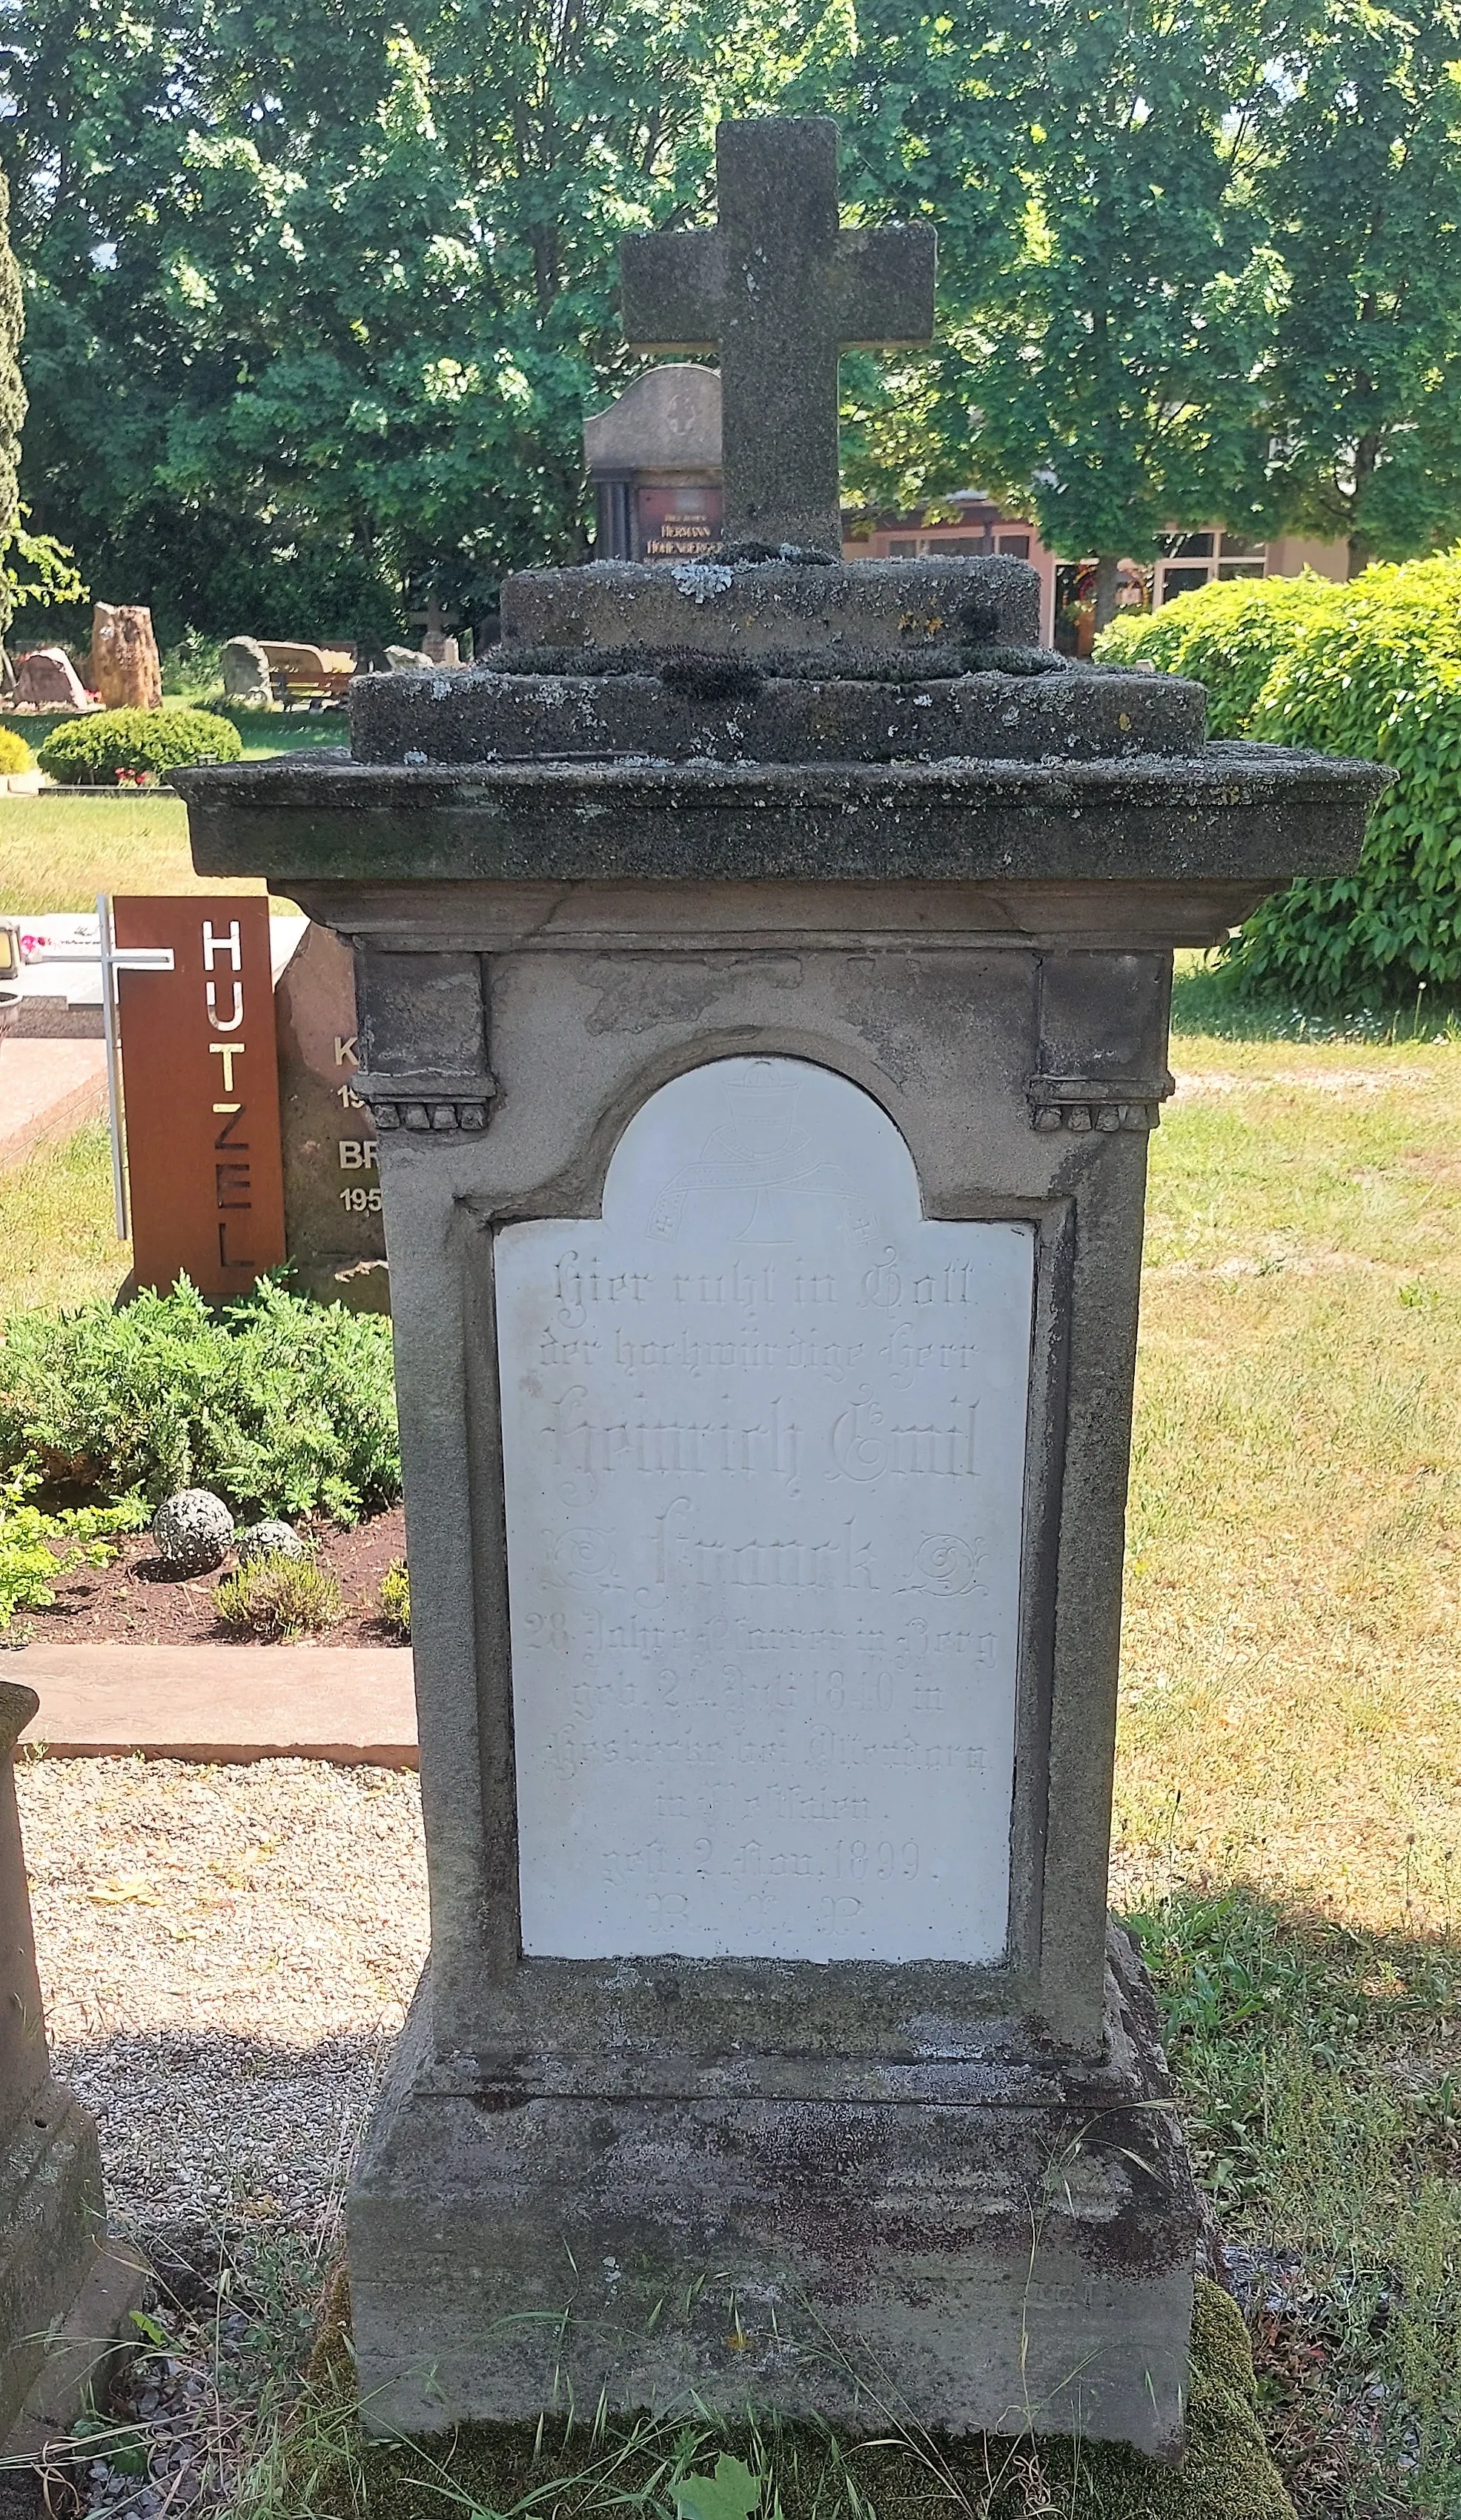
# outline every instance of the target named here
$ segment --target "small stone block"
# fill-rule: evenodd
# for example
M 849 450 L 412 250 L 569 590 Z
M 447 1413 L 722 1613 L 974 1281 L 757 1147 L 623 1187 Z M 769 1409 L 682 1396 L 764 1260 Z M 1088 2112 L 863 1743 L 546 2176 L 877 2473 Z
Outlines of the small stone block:
M 772 650 L 822 648 L 835 642 L 905 652 L 956 634 L 962 610 L 979 602 L 994 607 L 993 639 L 1002 646 L 1034 646 L 1038 640 L 1038 577 L 1026 563 L 998 556 L 972 560 L 858 562 L 845 566 L 819 567 L 780 562 L 737 564 L 595 562 L 575 569 L 526 571 L 508 578 L 501 593 L 504 645 L 668 650 L 689 646 L 709 652 L 753 656 Z
M 130 2315 L 142 2305 L 152 2274 L 145 2257 L 125 2242 L 110 2239 L 101 2244 L 68 2312 L 48 2339 L 44 2362 L 4 2449 L 10 2457 L 41 2457 L 48 2444 L 67 2434 L 90 2399 L 100 2400 L 140 2342 Z

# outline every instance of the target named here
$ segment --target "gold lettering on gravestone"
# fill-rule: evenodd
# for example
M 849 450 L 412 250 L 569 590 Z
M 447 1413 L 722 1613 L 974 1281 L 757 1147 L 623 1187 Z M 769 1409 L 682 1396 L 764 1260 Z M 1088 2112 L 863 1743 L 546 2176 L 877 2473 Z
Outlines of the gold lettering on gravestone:
M 569 1958 L 666 1953 L 827 1958 L 990 1960 L 1006 1946 L 1024 1459 L 1032 1293 L 1033 1230 L 1024 1224 L 926 1222 L 909 1148 L 877 1104 L 845 1080 L 802 1061 L 718 1060 L 662 1089 L 629 1124 L 609 1171 L 602 1220 L 508 1226 L 496 1241 L 525 1949 Z

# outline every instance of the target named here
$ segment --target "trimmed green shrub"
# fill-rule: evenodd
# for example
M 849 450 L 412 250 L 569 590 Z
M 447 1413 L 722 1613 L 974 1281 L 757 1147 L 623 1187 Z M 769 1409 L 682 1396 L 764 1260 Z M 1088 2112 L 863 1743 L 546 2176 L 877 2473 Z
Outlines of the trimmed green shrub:
M 19 734 L 0 725 L 0 777 L 22 774 L 35 767 L 34 758 L 29 746 Z
M 30 1501 L 39 1481 L 35 1471 L 18 1470 L 0 1478 L 0 1633 L 9 1627 L 16 1610 L 49 1605 L 55 1598 L 55 1579 L 80 1565 L 103 1566 L 115 1555 L 115 1535 L 144 1527 L 149 1508 L 139 1497 L 126 1497 L 113 1507 L 73 1508 L 47 1514 Z
M 1130 624 L 1099 643 L 1101 661 L 1127 662 L 1140 653 L 1168 670 L 1190 671 L 1209 684 L 1214 731 L 1378 761 L 1399 773 L 1375 809 L 1358 872 L 1336 881 L 1306 879 L 1262 903 L 1225 952 L 1228 966 L 1247 982 L 1321 1006 L 1343 998 L 1410 1003 L 1423 984 L 1437 998 L 1461 993 L 1461 552 L 1402 564 L 1373 566 L 1346 586 L 1306 580 L 1213 586 L 1178 600 L 1146 625 L 1146 639 L 1133 643 Z
M 40 767 L 60 785 L 114 787 L 119 775 L 163 774 L 174 768 L 205 762 L 228 762 L 240 758 L 244 746 L 237 729 L 221 716 L 197 708 L 105 710 L 69 720 L 48 734 L 40 749 Z
M 1308 572 L 1297 579 L 1247 579 L 1217 583 L 1177 599 L 1152 614 L 1123 612 L 1099 636 L 1094 652 L 1098 662 L 1123 667 L 1146 661 L 1162 670 L 1202 682 L 1209 691 L 1209 734 L 1216 740 L 1244 736 L 1269 674 L 1299 626 L 1311 620 L 1346 590 Z
M 119 1312 L 100 1301 L 74 1312 L 35 1311 L 11 1316 L 0 1348 L 0 1463 L 35 1467 L 51 1483 L 115 1497 L 139 1489 L 153 1507 L 178 1489 L 204 1485 L 226 1501 L 239 1519 L 280 1515 L 290 1520 L 320 1511 L 344 1524 L 396 1501 L 400 1488 L 389 1321 L 296 1297 L 270 1280 L 215 1316 L 185 1279 L 167 1295 L 144 1293 Z

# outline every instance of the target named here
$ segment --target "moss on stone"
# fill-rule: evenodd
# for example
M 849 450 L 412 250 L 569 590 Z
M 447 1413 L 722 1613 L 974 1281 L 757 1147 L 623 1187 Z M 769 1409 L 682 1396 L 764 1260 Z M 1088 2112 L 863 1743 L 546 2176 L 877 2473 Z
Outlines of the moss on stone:
M 769 2482 L 763 2507 L 787 2520 L 848 2520 L 855 2510 L 889 2520 L 1294 2520 L 1293 2507 L 1262 2441 L 1247 2327 L 1235 2306 L 1216 2285 L 1200 2280 L 1194 2320 L 1188 2446 L 1181 2463 L 1164 2466 L 1124 2448 L 1056 2439 L 1011 2441 L 988 2437 L 922 2443 L 845 2444 L 815 2425 L 743 2420 L 716 2425 L 674 2419 L 614 2419 L 596 2435 L 586 2422 L 537 2451 L 537 2427 L 529 2423 L 472 2425 L 423 2444 L 362 2445 L 354 2424 L 347 2285 L 342 2271 L 330 2291 L 290 2443 L 292 2507 L 307 2508 L 321 2520 L 419 2520 L 429 2506 L 479 2514 L 511 2513 L 526 2498 L 557 2520 L 590 2520 L 642 2496 L 645 2520 L 674 2520 L 673 2474 L 709 2471 L 723 2451 L 742 2457 Z

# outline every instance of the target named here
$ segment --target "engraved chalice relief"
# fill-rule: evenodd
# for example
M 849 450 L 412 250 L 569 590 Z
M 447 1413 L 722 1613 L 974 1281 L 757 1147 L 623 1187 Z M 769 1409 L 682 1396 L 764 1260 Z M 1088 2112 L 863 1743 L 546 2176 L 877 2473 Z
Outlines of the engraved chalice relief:
M 812 1134 L 798 1124 L 799 1088 L 781 1062 L 749 1061 L 723 1092 L 724 1118 L 707 1137 L 698 1154 L 672 1174 L 659 1193 L 649 1229 L 656 1237 L 674 1240 L 686 1220 L 718 1229 L 737 1244 L 786 1245 L 808 1224 L 805 1201 L 835 1202 L 842 1224 L 859 1240 L 865 1240 L 873 1227 L 853 1180 L 842 1165 L 824 1160 Z

